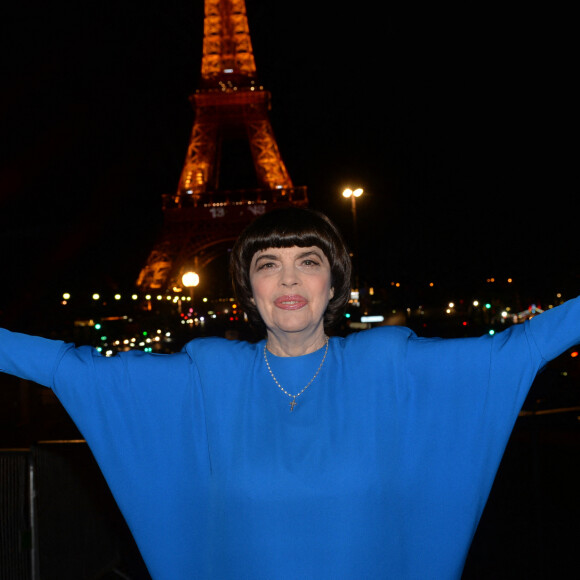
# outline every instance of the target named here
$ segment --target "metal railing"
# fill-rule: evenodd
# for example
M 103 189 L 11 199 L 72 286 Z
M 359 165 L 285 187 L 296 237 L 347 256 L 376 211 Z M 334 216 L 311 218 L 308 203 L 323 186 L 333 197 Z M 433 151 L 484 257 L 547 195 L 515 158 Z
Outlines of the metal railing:
M 39 442 L 28 449 L 0 449 L 0 577 L 4 580 L 77 580 L 85 578 L 97 578 L 106 573 L 117 573 L 123 578 L 122 570 L 127 553 L 132 559 L 140 558 L 126 524 L 88 447 L 84 441 Z M 144 566 L 139 577 L 146 577 Z

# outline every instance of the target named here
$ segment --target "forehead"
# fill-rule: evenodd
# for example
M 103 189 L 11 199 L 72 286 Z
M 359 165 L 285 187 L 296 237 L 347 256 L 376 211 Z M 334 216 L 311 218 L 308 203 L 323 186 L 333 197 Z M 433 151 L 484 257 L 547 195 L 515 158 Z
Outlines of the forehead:
M 311 246 L 305 247 L 294 246 L 290 247 L 268 248 L 256 251 L 252 259 L 252 264 L 261 258 L 280 259 L 296 259 L 313 254 L 317 255 L 323 260 L 328 261 L 322 249 L 317 246 Z

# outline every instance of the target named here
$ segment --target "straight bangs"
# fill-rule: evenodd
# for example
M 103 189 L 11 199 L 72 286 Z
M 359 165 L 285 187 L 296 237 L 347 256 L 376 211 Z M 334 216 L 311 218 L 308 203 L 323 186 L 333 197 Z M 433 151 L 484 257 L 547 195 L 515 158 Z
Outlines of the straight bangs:
M 244 249 L 244 257 L 247 264 L 251 263 L 253 256 L 258 252 L 271 248 L 309 247 L 314 246 L 320 247 L 332 265 L 334 253 L 332 243 L 319 232 L 305 231 L 277 228 L 269 232 L 264 232 L 250 241 Z

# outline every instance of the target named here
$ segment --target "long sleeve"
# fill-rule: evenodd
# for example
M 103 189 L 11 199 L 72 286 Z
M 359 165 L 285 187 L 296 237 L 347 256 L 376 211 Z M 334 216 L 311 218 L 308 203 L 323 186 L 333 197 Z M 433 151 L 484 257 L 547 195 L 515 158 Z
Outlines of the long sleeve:
M 412 412 L 405 424 L 406 432 L 404 438 L 419 465 L 429 465 L 430 483 L 423 498 L 422 510 L 437 514 L 438 530 L 427 518 L 420 520 L 411 538 L 414 548 L 426 555 L 431 551 L 432 564 L 444 550 L 456 550 L 458 562 L 465 557 L 505 448 L 521 407 L 537 374 L 546 363 L 580 341 L 580 300 L 576 299 L 539 315 L 524 324 L 516 325 L 496 335 L 465 339 L 409 339 L 406 361 L 408 379 L 402 396 Z
M 54 374 L 63 354 L 71 347 L 62 342 L 8 331 L 0 328 L 0 372 L 14 375 L 24 379 L 30 380 L 47 387 L 52 387 Z
M 193 547 L 202 543 L 207 533 L 207 486 L 209 467 L 203 401 L 196 369 L 187 354 L 155 355 L 132 351 L 112 357 L 104 357 L 94 349 L 0 330 L 0 370 L 52 388 L 88 443 L 154 577 L 188 578 L 192 569 L 203 567 L 205 554 L 196 552 Z
M 580 296 L 546 312 L 534 317 L 528 322 L 530 334 L 545 362 L 552 360 L 568 349 L 580 343 Z

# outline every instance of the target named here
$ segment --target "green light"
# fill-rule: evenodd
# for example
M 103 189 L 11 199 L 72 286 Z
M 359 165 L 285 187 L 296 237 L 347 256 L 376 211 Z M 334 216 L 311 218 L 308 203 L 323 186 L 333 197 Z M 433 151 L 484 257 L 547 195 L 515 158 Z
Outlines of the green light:
M 489 335 L 493 336 L 495 334 L 495 330 L 491 329 L 489 331 Z
M 491 308 L 491 304 L 490 303 L 486 303 L 485 306 L 486 309 L 490 309 Z
M 148 334 L 148 332 L 147 331 L 143 331 L 143 336 L 147 336 Z
M 101 341 L 106 341 L 107 339 L 107 337 L 106 336 L 102 336 L 100 337 Z
M 102 328 L 101 324 L 97 323 L 98 324 L 94 324 L 96 325 L 94 326 L 96 330 L 100 330 Z
M 345 313 L 345 317 L 348 318 L 352 317 L 351 316 L 350 313 Z

